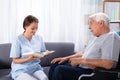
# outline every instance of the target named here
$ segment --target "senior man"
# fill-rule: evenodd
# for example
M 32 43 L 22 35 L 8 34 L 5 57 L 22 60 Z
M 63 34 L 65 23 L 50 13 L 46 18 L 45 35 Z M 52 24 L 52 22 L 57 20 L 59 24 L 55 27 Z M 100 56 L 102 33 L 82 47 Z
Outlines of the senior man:
M 116 67 L 116 62 L 117 64 L 119 54 L 120 46 L 120 39 L 116 32 L 110 32 L 109 23 L 110 19 L 109 18 L 106 14 L 102 13 L 97 13 L 90 16 L 89 17 L 89 28 L 95 37 L 92 42 L 88 45 L 86 47 L 84 51 L 81 51 L 73 55 L 65 57 L 56 58 L 51 61 L 52 64 L 50 69 L 49 76 L 49 80 L 78 80 L 78 77 L 83 74 L 90 72 L 92 72 L 94 68 L 99 67 L 107 69 L 112 69 L 110 68 Z

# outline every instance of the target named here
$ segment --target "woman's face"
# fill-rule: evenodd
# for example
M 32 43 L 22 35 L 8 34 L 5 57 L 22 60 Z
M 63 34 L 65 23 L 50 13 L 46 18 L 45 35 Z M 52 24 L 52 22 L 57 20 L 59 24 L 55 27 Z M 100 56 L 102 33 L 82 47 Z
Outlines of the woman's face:
M 35 34 L 38 28 L 38 23 L 36 22 L 32 22 L 30 25 L 25 27 L 25 33 L 26 33 L 30 36 L 36 35 Z

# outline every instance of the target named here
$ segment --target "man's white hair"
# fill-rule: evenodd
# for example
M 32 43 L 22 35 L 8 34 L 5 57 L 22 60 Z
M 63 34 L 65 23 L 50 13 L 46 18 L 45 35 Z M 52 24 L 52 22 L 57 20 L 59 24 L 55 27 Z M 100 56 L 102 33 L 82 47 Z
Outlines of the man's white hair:
M 96 13 L 90 16 L 89 17 L 90 20 L 92 18 L 97 21 L 103 20 L 104 21 L 106 26 L 110 26 L 109 25 L 110 18 L 108 17 L 109 16 L 104 13 Z

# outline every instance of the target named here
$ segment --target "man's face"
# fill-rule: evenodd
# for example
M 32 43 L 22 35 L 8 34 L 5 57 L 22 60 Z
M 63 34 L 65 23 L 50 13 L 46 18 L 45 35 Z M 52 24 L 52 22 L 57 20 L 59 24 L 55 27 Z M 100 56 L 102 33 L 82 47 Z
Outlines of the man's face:
M 89 28 L 93 34 L 93 35 L 97 37 L 100 36 L 100 32 L 101 28 L 100 30 L 99 20 L 98 22 L 91 18 L 90 21 Z

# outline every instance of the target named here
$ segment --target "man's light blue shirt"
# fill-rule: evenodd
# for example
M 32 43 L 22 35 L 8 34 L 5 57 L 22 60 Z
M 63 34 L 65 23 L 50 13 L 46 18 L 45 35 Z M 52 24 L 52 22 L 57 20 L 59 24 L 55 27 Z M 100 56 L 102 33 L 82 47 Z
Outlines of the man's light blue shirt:
M 116 62 L 118 62 L 119 53 L 120 49 L 120 39 L 116 32 L 110 32 L 105 34 L 104 34 L 98 37 L 95 37 L 91 43 L 87 46 L 82 57 L 82 58 L 89 59 L 105 59 L 112 60 Z M 88 66 L 81 65 L 79 66 L 86 68 L 90 68 Z M 115 64 L 114 66 L 116 66 Z
M 21 36 L 20 34 L 12 44 L 10 56 L 10 58 L 24 58 L 26 57 L 22 56 L 22 53 L 33 52 L 42 52 L 46 50 L 45 45 L 41 37 L 37 35 L 34 35 L 31 40 L 30 42 L 22 33 Z M 39 65 L 40 61 L 41 60 L 31 60 L 33 61 L 25 62 L 20 64 L 16 64 L 12 62 L 12 66 L 11 64 L 12 69 L 11 74 L 12 74 L 12 78 L 14 78 L 18 76 L 20 74 L 26 72 L 26 73 L 30 73 L 30 74 L 38 70 L 42 70 L 42 67 Z

